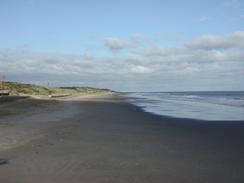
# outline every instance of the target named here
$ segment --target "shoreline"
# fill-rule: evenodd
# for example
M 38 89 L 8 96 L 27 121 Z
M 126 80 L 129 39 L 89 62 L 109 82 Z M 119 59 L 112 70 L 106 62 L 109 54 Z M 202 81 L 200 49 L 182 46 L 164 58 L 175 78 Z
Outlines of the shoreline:
M 0 105 L 0 111 L 5 105 L 16 113 L 0 117 L 0 129 L 1 133 L 0 144 L 7 139 L 11 142 L 15 140 L 16 144 L 9 148 L 0 150 L 0 159 L 8 159 L 8 164 L 0 165 L 0 182 L 8 183 L 45 182 L 75 182 L 160 182 L 205 183 L 228 182 L 243 183 L 244 179 L 242 173 L 244 169 L 244 123 L 220 122 L 210 122 L 161 116 L 146 112 L 130 103 L 122 96 L 117 94 L 113 95 L 81 98 L 76 99 L 52 100 L 28 99 L 11 102 Z
M 144 92 L 125 93 L 125 96 L 128 97 L 130 102 L 138 106 L 140 106 L 146 111 L 165 116 L 180 118 L 191 119 L 196 119 L 206 121 L 244 121 L 244 112 L 243 110 L 244 100 L 242 100 L 242 96 L 244 96 L 244 92 L 236 92 L 238 93 L 230 92 L 212 92 L 208 91 L 204 92 L 197 92 L 160 92 L 156 93 L 152 92 Z

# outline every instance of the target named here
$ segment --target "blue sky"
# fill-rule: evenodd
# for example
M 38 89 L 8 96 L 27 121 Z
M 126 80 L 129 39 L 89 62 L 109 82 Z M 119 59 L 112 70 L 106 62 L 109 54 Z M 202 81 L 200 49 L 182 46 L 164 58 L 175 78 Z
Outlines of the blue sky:
M 203 79 L 203 86 L 195 88 L 193 76 L 185 74 L 186 80 L 190 82 L 184 87 L 179 87 L 177 78 L 174 79 L 177 84 L 170 86 L 166 85 L 162 86 L 151 86 L 151 81 L 163 77 L 167 80 L 174 78 L 173 74 L 165 76 L 161 75 L 163 70 L 154 72 L 152 68 L 147 68 L 149 64 L 148 58 L 143 54 L 147 52 L 153 53 L 166 51 L 161 49 L 171 49 L 171 52 L 183 47 L 193 40 L 197 40 L 205 36 L 210 36 L 217 41 L 220 39 L 236 39 L 236 32 L 239 32 L 238 36 L 242 39 L 242 32 L 244 29 L 244 2 L 241 0 L 207 0 L 203 1 L 147 0 L 75 0 L 0 0 L 0 48 L 2 56 L 10 53 L 16 55 L 14 62 L 9 58 L 0 57 L 0 62 L 8 62 L 7 67 L 9 77 L 14 79 L 24 77 L 20 80 L 26 81 L 27 76 L 25 73 L 36 75 L 34 63 L 30 68 L 29 62 L 27 63 L 29 70 L 24 73 L 18 75 L 18 70 L 11 74 L 12 67 L 16 66 L 16 60 L 22 60 L 18 62 L 26 63 L 21 58 L 26 57 L 37 65 L 43 64 L 43 59 L 47 57 L 52 60 L 56 60 L 55 67 L 60 67 L 64 65 L 64 61 L 57 60 L 61 57 L 67 59 L 67 62 L 71 62 L 72 58 L 67 58 L 67 55 L 83 63 L 91 60 L 98 65 L 103 62 L 103 70 L 99 67 L 94 65 L 90 66 L 97 70 L 87 72 L 85 77 L 76 73 L 72 76 L 73 71 L 68 74 L 75 85 L 79 78 L 90 78 L 85 81 L 83 80 L 80 84 L 97 85 L 97 78 L 104 78 L 104 84 L 100 87 L 110 87 L 120 90 L 145 90 L 143 81 L 148 81 L 148 84 L 156 90 L 164 90 L 168 87 L 171 90 L 210 90 L 209 84 L 213 82 L 211 78 L 207 79 Z M 244 89 L 239 75 L 230 76 L 237 83 L 232 86 L 226 86 L 221 83 L 215 89 Z M 140 76 L 134 75 L 127 78 L 120 76 L 115 76 L 110 70 L 112 69 L 119 69 L 124 75 L 130 75 L 129 71 L 121 71 L 122 67 L 141 73 Z M 45 79 L 51 80 L 57 85 L 63 79 L 57 74 L 49 73 L 50 77 Z M 213 85 L 215 86 L 220 75 L 227 80 L 231 78 L 222 76 L 228 71 L 221 71 L 224 72 L 217 76 L 213 76 L 215 81 Z M 169 65 L 162 56 L 160 65 L 162 69 Z M 129 85 L 121 88 L 120 81 L 130 79 Z M 48 74 L 44 71 L 39 74 L 38 80 L 28 80 L 28 82 L 37 82 L 41 83 L 40 79 L 43 73 Z M 121 66 L 121 63 L 116 62 L 113 66 L 114 60 L 122 60 L 125 59 L 126 66 Z M 229 48 L 228 53 L 233 49 L 243 51 L 243 47 L 237 46 Z M 190 64 L 188 70 L 194 66 L 191 60 L 185 61 Z M 191 55 L 194 51 L 192 50 L 186 53 Z M 79 65 L 80 69 L 84 69 L 84 66 Z M 244 61 L 240 55 L 239 61 Z M 222 50 L 221 54 L 228 54 Z M 181 55 L 185 55 L 181 49 Z M 211 52 L 219 49 L 214 48 Z M 138 61 L 139 57 L 144 58 Z M 226 43 L 220 41 L 222 45 Z M 190 80 L 186 79 L 190 76 Z M 220 67 L 225 67 L 229 64 Z
M 125 39 L 134 34 L 140 34 L 144 36 L 155 40 L 161 45 L 165 47 L 177 45 L 187 39 L 201 35 L 208 34 L 224 34 L 244 29 L 244 7 L 241 1 L 205 0 L 207 1 L 178 1 L 170 0 L 166 1 L 160 0 L 105 0 L 101 1 L 95 0 L 44 0 L 40 1 L 34 0 L 2 0 L 0 3 L 0 18 L 1 26 L 0 33 L 1 37 L 0 48 L 6 48 L 27 49 L 44 52 L 78 53 L 79 54 L 90 50 L 95 54 L 102 52 L 103 38 L 113 36 Z M 97 47 L 101 50 L 96 52 Z

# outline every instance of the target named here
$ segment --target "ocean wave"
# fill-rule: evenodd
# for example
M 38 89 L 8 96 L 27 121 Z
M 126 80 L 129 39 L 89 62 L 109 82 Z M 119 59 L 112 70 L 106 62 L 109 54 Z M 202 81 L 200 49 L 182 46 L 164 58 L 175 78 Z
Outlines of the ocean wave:
M 145 93 L 141 92 L 139 93 L 128 93 L 125 95 L 132 99 L 130 102 L 140 107 L 146 111 L 161 115 L 177 117 L 197 119 L 206 120 L 244 120 L 244 101 L 242 96 L 244 96 L 244 92 L 172 92 L 168 93 L 166 92 L 156 92 L 158 93 L 149 92 Z

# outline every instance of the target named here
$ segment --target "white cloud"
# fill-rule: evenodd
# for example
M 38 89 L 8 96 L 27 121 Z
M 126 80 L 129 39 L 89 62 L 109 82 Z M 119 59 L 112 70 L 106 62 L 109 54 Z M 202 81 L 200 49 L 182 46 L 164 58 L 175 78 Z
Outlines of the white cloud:
M 136 65 L 131 65 L 130 71 L 132 72 L 130 73 L 140 74 L 149 73 L 152 71 L 150 69 L 144 66 Z
M 105 46 L 109 49 L 113 51 L 118 51 L 129 47 L 129 44 L 118 38 L 114 37 L 108 37 L 110 38 L 106 38 L 105 41 Z
M 116 37 L 111 37 L 105 38 L 104 43 L 105 47 L 106 47 L 111 51 L 120 51 L 126 49 L 136 48 L 140 46 L 144 46 L 142 45 L 143 43 L 142 38 L 138 35 L 133 35 L 129 38 L 130 39 L 126 41 Z
M 235 32 L 228 35 L 220 36 L 205 36 L 190 40 L 180 47 L 166 48 L 162 48 L 158 46 L 133 51 L 124 56 L 99 57 L 89 56 L 53 54 L 36 53 L 30 52 L 0 51 L 0 73 L 6 74 L 8 78 L 18 79 L 31 82 L 40 83 L 49 81 L 60 85 L 64 84 L 70 85 L 81 84 L 102 87 L 107 87 L 119 90 L 143 90 L 175 90 L 194 89 L 198 90 L 203 89 L 207 89 L 211 90 L 218 89 L 244 89 L 244 82 L 243 78 L 244 72 L 244 32 Z
M 211 35 L 205 36 L 191 40 L 185 44 L 188 46 L 188 47 L 202 49 L 219 49 L 238 48 L 243 48 L 244 46 L 244 32 L 235 32 L 228 35 L 222 36 L 217 36 Z

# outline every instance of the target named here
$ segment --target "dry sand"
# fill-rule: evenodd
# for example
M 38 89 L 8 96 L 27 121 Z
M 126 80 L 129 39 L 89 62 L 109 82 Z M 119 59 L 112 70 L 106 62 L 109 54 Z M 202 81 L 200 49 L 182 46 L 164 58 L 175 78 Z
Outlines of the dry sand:
M 9 163 L 0 165 L 0 183 L 102 183 L 163 183 L 244 183 L 244 122 L 210 122 L 162 117 L 143 112 L 138 108 L 128 103 L 121 97 L 110 95 L 99 95 L 101 96 L 80 97 L 52 100 L 22 99 L 5 103 L 0 105 L 0 159 L 6 159 Z

